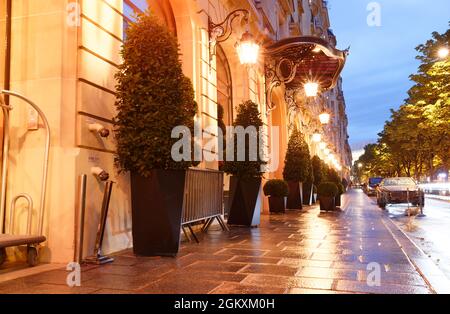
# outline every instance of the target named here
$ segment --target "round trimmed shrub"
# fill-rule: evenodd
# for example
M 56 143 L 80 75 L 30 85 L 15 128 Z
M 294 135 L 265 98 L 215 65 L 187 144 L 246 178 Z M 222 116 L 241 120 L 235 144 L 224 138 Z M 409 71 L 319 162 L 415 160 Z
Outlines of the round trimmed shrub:
M 263 189 L 264 193 L 266 196 L 277 197 L 284 197 L 288 196 L 289 192 L 288 184 L 284 180 L 276 179 L 272 179 L 274 180 L 270 180 L 264 185 Z
M 336 184 L 332 182 L 324 182 L 320 184 L 318 188 L 318 193 L 319 197 L 336 197 L 338 194 L 338 188 Z
M 338 195 L 341 195 L 345 193 L 345 188 L 343 184 L 340 183 L 336 184 L 336 185 L 338 189 Z

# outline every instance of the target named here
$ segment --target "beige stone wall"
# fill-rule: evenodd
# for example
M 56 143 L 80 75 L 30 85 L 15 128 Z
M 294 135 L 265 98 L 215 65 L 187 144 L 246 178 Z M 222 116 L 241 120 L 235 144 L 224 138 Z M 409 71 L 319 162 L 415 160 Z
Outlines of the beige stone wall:
M 69 28 L 66 22 L 66 1 L 37 0 L 18 0 L 13 1 L 11 77 L 11 89 L 30 98 L 44 111 L 50 124 L 52 145 L 51 144 L 49 179 L 47 186 L 47 198 L 44 222 L 44 234 L 49 238 L 42 256 L 44 261 L 67 261 L 72 254 L 75 193 L 75 160 L 78 153 L 74 146 L 75 142 L 76 48 L 76 29 Z M 27 130 L 27 124 L 31 114 L 28 106 L 22 101 L 12 98 L 11 103 L 14 108 L 11 113 L 11 142 L 7 197 L 7 210 L 12 197 L 21 193 L 29 193 L 34 200 L 33 217 L 34 225 L 33 232 L 37 233 L 37 222 L 40 199 L 45 134 L 41 120 L 38 130 Z M 15 233 L 24 233 L 26 223 L 25 204 L 19 201 L 17 208 Z

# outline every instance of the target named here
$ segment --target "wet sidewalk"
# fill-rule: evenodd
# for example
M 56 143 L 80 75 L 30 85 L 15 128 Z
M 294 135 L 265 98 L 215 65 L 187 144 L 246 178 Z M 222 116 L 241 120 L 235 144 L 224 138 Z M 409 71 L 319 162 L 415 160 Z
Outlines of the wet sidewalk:
M 83 266 L 81 287 L 69 288 L 66 284 L 67 271 L 56 270 L 7 282 L 0 283 L 0 293 L 159 293 L 198 294 L 215 293 L 219 294 L 266 293 L 428 293 L 434 292 L 412 264 L 400 246 L 398 236 L 387 223 L 384 213 L 361 191 L 353 190 L 343 196 L 343 211 L 322 214 L 316 206 L 299 211 L 289 211 L 283 215 L 264 215 L 261 220 L 261 226 L 255 229 L 233 228 L 229 233 L 213 229 L 201 237 L 201 244 L 183 243 L 178 258 L 151 258 L 135 257 L 131 250 L 115 256 L 114 264 L 103 266 Z M 378 263 L 381 270 L 380 285 L 367 284 L 368 273 L 366 266 L 370 263 Z

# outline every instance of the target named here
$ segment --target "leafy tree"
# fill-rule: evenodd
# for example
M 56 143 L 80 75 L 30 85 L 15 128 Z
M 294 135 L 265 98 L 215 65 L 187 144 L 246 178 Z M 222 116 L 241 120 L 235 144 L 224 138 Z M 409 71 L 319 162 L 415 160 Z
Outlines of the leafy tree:
M 172 146 L 179 140 L 171 138 L 172 128 L 181 125 L 189 127 L 193 135 L 194 119 L 197 109 L 192 85 L 189 79 L 183 74 L 177 39 L 154 17 L 147 12 L 138 16 L 136 23 L 132 23 L 127 30 L 127 35 L 121 53 L 123 61 L 116 76 L 117 84 L 117 97 L 116 106 L 118 113 L 114 120 L 117 143 L 117 151 L 116 162 L 121 170 L 135 172 L 148 177 L 153 169 L 186 169 L 193 164 L 188 161 L 176 162 L 172 159 L 171 152 Z
M 306 142 L 302 133 L 295 127 L 290 137 L 286 154 L 285 161 L 285 167 L 283 171 L 283 177 L 285 181 L 306 182 L 310 178 L 312 170 L 310 154 L 308 146 Z
M 386 122 L 383 130 L 379 135 L 378 143 L 366 146 L 365 152 L 355 164 L 362 163 L 364 166 L 360 174 L 364 177 L 377 175 L 388 176 L 413 176 L 418 179 L 425 176 L 433 177 L 436 173 L 436 169 L 444 169 L 448 171 L 450 167 L 450 94 L 450 58 L 438 59 L 438 50 L 443 47 L 448 47 L 450 43 L 450 29 L 442 34 L 434 32 L 431 39 L 416 48 L 419 54 L 417 58 L 421 63 L 416 74 L 409 76 L 414 84 L 408 92 L 409 97 L 398 110 L 391 110 L 391 118 Z
M 246 134 L 245 141 L 245 157 L 243 161 L 238 161 L 238 156 L 237 151 L 238 147 L 236 133 L 234 136 L 234 161 L 225 161 L 223 165 L 223 171 L 241 178 L 262 177 L 261 166 L 267 163 L 262 160 L 260 152 L 263 148 L 263 144 L 260 140 L 262 136 L 259 136 L 260 129 L 263 125 L 263 124 L 257 104 L 249 100 L 239 105 L 236 118 L 234 122 L 234 127 L 242 127 L 245 129 L 252 126 L 256 128 L 256 133 Z M 250 152 L 250 145 L 251 141 L 255 141 L 257 144 L 257 152 Z M 252 160 L 251 155 L 256 153 L 256 160 Z

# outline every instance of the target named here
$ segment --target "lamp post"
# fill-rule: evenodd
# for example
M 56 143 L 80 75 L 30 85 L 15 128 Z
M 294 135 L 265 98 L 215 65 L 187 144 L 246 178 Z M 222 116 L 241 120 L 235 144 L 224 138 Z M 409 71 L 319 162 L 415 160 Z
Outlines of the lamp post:
M 448 57 L 450 53 L 450 52 L 449 48 L 445 47 L 441 47 L 438 51 L 438 56 L 440 59 L 444 59 Z

